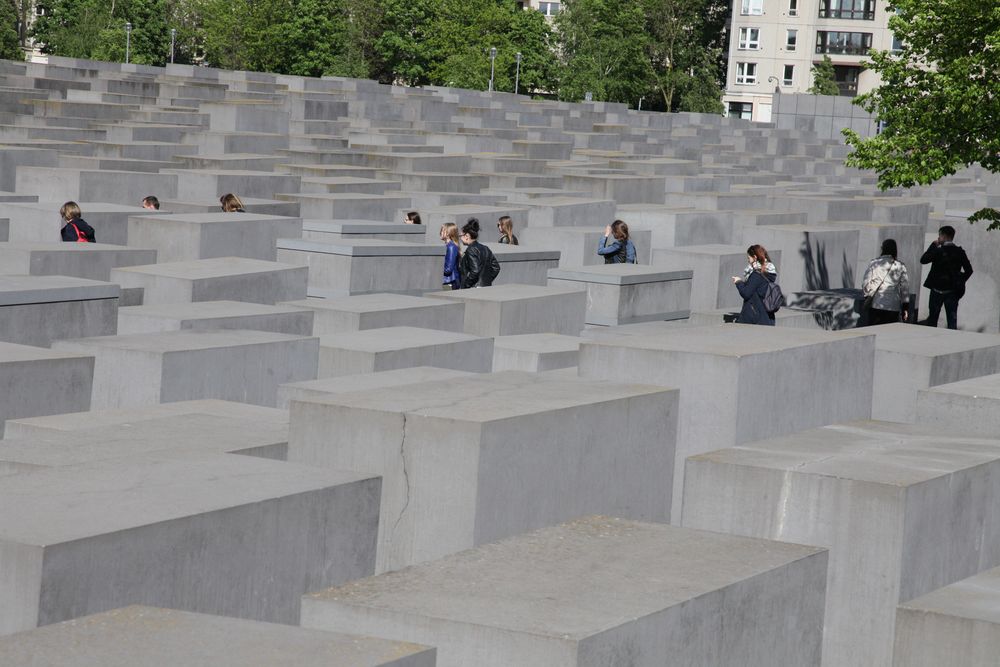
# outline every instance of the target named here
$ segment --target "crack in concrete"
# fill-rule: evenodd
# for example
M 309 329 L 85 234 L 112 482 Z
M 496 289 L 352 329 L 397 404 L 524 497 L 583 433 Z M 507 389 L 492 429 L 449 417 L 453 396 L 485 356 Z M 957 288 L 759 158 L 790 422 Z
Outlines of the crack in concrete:
M 402 434 L 400 448 L 400 454 L 405 485 L 405 492 L 404 503 L 393 526 L 392 533 L 394 534 L 410 502 L 410 484 L 405 452 L 405 447 L 407 432 L 407 415 L 405 412 L 401 414 L 403 419 L 402 428 Z

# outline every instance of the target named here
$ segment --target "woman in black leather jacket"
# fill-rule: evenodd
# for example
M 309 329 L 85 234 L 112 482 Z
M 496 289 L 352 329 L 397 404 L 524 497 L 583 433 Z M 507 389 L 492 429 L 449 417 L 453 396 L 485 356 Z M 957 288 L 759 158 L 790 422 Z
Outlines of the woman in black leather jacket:
M 461 285 L 462 289 L 491 286 L 493 281 L 500 272 L 500 265 L 492 251 L 486 246 L 477 241 L 480 227 L 477 218 L 472 218 L 463 226 L 461 240 L 466 247 L 460 263 Z

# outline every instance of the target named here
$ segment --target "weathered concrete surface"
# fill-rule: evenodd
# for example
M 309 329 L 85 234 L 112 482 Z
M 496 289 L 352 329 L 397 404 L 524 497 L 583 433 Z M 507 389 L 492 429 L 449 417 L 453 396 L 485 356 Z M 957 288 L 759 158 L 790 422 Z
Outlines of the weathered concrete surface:
M 0 396 L 0 435 L 4 434 L 4 420 L 83 411 L 90 409 L 95 360 L 93 356 L 0 342 Z
M 915 411 L 916 423 L 943 428 L 950 428 L 957 432 L 990 436 L 1000 433 L 1000 374 L 993 374 L 962 381 L 943 384 L 918 391 Z
M 866 421 L 826 427 L 693 456 L 687 459 L 682 526 L 813 545 L 831 549 L 823 662 L 829 665 L 887 666 L 892 664 L 892 640 L 896 605 L 1000 563 L 1000 493 L 994 481 L 1000 472 L 1000 439 L 965 436 L 921 426 Z
M 676 426 L 677 392 L 640 385 L 623 385 L 509 372 L 340 394 L 291 403 L 289 460 L 301 463 L 376 472 L 384 477 L 378 571 L 395 569 L 584 514 L 604 511 L 642 520 L 665 521 L 669 515 L 674 456 L 672 444 Z
M 308 299 L 288 302 L 284 305 L 308 309 L 314 312 L 313 334 L 318 335 L 389 327 L 404 326 L 459 332 L 463 331 L 464 307 L 462 303 L 444 303 L 438 300 L 408 295 L 388 293 L 380 293 L 325 299 Z
M 0 486 L 0 501 L 5 509 L 0 521 L 0 553 L 5 564 L 0 582 L 0 634 L 7 634 L 129 604 L 147 604 L 275 622 L 296 623 L 299 617 L 299 595 L 373 572 L 380 481 L 368 475 L 302 467 L 246 456 L 162 452 L 132 458 L 7 475 Z M 253 549 L 246 544 L 247 534 L 253 534 Z
M 293 335 L 310 336 L 313 332 L 313 310 L 287 305 L 270 305 L 233 301 L 205 301 L 198 302 L 125 307 L 118 310 L 118 334 L 150 333 L 188 329 L 202 330 L 211 329 L 238 329 L 268 331 Z
M 562 666 L 625 665 L 648 667 L 667 664 L 742 667 L 819 664 L 827 554 L 821 549 L 602 517 L 588 517 L 480 547 L 421 565 L 302 597 L 302 625 L 309 627 L 367 634 L 376 632 L 402 641 L 421 641 L 437 646 L 439 667 L 533 665 Z
M 18 344 L 48 347 L 54 340 L 73 339 L 93 336 L 112 335 L 117 332 L 117 319 L 120 288 L 114 284 L 72 277 L 60 276 L 0 275 L 0 341 Z
M 100 665 L 104 667 L 168 667 L 181 664 L 187 667 L 275 667 L 282 664 L 293 664 L 299 667 L 329 667 L 334 664 L 349 667 L 435 667 L 435 649 L 410 643 L 305 629 L 282 625 L 143 606 L 130 606 L 0 638 L 0 663 L 8 665 Z
M 559 286 L 519 285 L 497 285 L 487 288 L 431 292 L 428 297 L 456 302 L 464 303 L 464 329 L 466 333 L 481 336 L 496 336 L 538 333 L 552 333 L 576 336 L 584 326 L 586 302 L 586 291 L 578 286 Z
M 157 261 L 157 250 L 119 246 L 103 243 L 66 243 L 59 240 L 46 243 L 36 243 L 22 242 L 0 243 L 0 265 L 6 274 L 47 275 L 70 276 L 108 282 L 112 268 L 139 265 L 152 264 Z
M 158 248 L 160 262 L 174 262 L 219 257 L 241 257 L 272 261 L 276 260 L 276 243 L 279 238 L 297 238 L 302 236 L 302 219 L 246 213 L 215 213 L 162 214 L 153 216 L 134 215 L 128 219 L 129 241 L 133 246 Z
M 526 334 L 510 336 L 499 336 L 494 339 L 493 372 L 515 370 L 530 372 L 540 372 L 577 366 L 579 346 L 584 339 L 574 336 L 566 336 L 558 334 L 544 333 L 542 334 Z
M 292 400 L 308 400 L 314 398 L 322 398 L 330 394 L 348 393 L 380 388 L 422 383 L 427 381 L 446 380 L 470 376 L 471 372 L 427 366 L 419 366 L 408 368 L 318 379 L 281 385 L 278 390 L 278 408 L 288 410 Z
M 585 288 L 587 293 L 586 324 L 611 326 L 650 321 L 684 319 L 690 314 L 691 271 L 666 271 L 661 268 L 628 264 L 606 264 L 597 266 L 553 269 L 548 272 L 548 286 Z

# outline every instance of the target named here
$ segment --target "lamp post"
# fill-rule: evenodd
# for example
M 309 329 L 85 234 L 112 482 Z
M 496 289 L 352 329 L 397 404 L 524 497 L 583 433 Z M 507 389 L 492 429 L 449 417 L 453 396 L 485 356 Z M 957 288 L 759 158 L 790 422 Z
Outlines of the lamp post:
M 522 58 L 522 52 L 517 52 L 515 56 L 516 62 L 515 92 L 515 96 L 519 91 L 519 75 Z
M 639 99 L 638 106 L 637 110 L 640 111 L 642 110 L 642 105 L 644 98 L 645 97 L 640 97 Z
M 493 92 L 494 88 L 495 60 L 497 54 L 497 50 L 495 47 L 491 47 L 489 52 L 491 65 L 491 72 L 489 82 L 489 92 Z
M 130 22 L 126 22 L 125 26 L 126 36 L 126 46 L 125 63 L 128 64 L 130 60 L 130 37 L 132 29 L 132 25 Z
M 170 53 L 170 63 L 173 64 L 175 56 L 175 43 L 177 30 L 173 27 L 170 32 L 171 36 Z

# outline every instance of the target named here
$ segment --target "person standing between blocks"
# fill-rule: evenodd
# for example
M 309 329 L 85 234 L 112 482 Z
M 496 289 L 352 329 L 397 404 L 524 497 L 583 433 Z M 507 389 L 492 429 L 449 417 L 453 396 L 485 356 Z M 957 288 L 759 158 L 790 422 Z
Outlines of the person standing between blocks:
M 597 250 L 598 254 L 604 257 L 605 264 L 622 263 L 636 264 L 636 249 L 629 237 L 628 225 L 623 220 L 616 220 L 610 225 L 606 226 L 604 235 L 601 239 Z M 613 240 L 609 244 L 609 241 L 613 236 Z
M 957 329 L 957 312 L 959 301 L 965 294 L 965 286 L 974 271 L 964 249 L 954 244 L 955 229 L 947 225 L 939 228 L 938 237 L 923 254 L 920 259 L 921 264 L 930 264 L 931 268 L 923 285 L 930 290 L 928 309 L 928 317 L 921 323 L 936 328 L 942 307 L 945 311 L 948 329 Z
M 513 224 L 510 216 L 503 216 L 498 219 L 497 226 L 500 236 L 498 242 L 501 244 L 518 245 L 518 239 L 513 233 Z
M 60 211 L 60 215 L 64 223 L 61 232 L 62 241 L 67 242 L 96 243 L 96 236 L 94 228 L 92 227 L 82 219 L 82 213 L 78 204 L 73 201 L 68 201 L 61 206 Z
M 444 223 L 441 227 L 439 233 L 439 237 L 446 246 L 446 253 L 444 261 L 442 284 L 449 287 L 453 290 L 461 289 L 461 281 L 459 269 L 459 260 L 460 256 L 459 247 L 459 239 L 457 227 L 454 223 Z
M 500 265 L 492 251 L 486 246 L 478 242 L 480 227 L 478 219 L 471 217 L 462 229 L 461 240 L 466 247 L 460 263 L 461 285 L 462 289 L 491 286 L 493 281 L 500 272 Z
M 882 242 L 880 256 L 871 261 L 865 271 L 862 282 L 862 291 L 867 303 L 870 298 L 870 306 L 866 315 L 868 325 L 877 325 L 908 320 L 909 292 L 908 272 L 904 264 L 897 260 L 897 245 L 894 239 L 887 239 Z
M 750 268 L 749 275 L 745 278 L 737 276 L 732 277 L 733 283 L 737 288 L 743 300 L 743 305 L 736 323 L 775 326 L 776 322 L 774 313 L 768 311 L 764 304 L 764 298 L 767 292 L 769 283 L 775 282 L 777 276 L 776 271 L 768 272 L 767 267 L 773 268 L 766 250 L 762 245 L 754 244 L 747 249 L 747 257 Z

